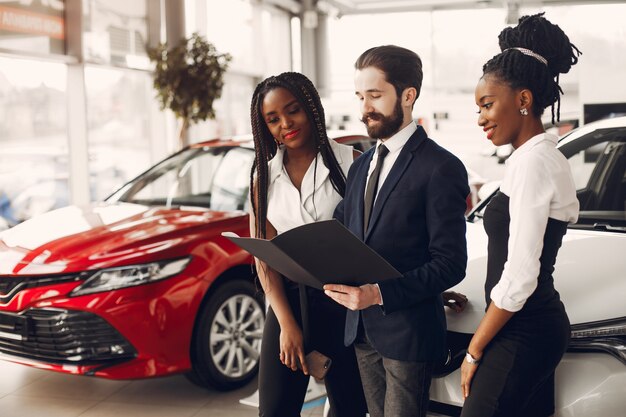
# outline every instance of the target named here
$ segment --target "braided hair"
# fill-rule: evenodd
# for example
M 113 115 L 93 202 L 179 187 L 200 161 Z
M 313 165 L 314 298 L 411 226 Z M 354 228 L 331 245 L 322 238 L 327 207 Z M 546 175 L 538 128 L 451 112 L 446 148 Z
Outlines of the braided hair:
M 252 208 L 256 221 L 256 238 L 265 238 L 267 213 L 269 176 L 268 163 L 277 153 L 278 146 L 267 126 L 262 113 L 263 101 L 267 93 L 277 88 L 283 88 L 289 91 L 300 103 L 312 125 L 312 137 L 325 165 L 330 170 L 330 180 L 333 187 L 343 198 L 345 194 L 345 186 L 346 178 L 330 146 L 326 130 L 325 116 L 319 95 L 313 84 L 305 75 L 294 72 L 285 72 L 275 76 L 268 77 L 258 84 L 254 92 L 251 104 L 251 120 L 255 151 L 255 157 L 250 176 L 250 188 Z
M 502 52 L 489 60 L 483 67 L 483 77 L 488 74 L 492 75 L 505 82 L 513 89 L 521 88 L 531 90 L 533 97 L 532 114 L 539 118 L 543 113 L 545 108 L 551 105 L 552 115 L 552 124 L 560 120 L 560 96 L 563 92 L 559 84 L 559 74 L 569 72 L 570 68 L 578 62 L 578 56 L 582 54 L 579 49 L 569 41 L 568 37 L 559 26 L 555 25 L 543 17 L 544 13 L 525 16 L 520 18 L 517 26 L 505 28 L 499 35 L 499 45 Z M 527 55 L 518 49 L 511 48 L 522 48 L 527 49 L 539 55 L 547 60 L 547 65 L 535 57 Z M 555 102 L 557 107 L 555 112 Z

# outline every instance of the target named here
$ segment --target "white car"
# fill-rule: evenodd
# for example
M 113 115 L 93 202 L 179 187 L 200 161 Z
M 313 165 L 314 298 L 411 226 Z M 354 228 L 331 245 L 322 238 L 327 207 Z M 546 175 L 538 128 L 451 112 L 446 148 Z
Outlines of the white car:
M 559 148 L 568 159 L 575 179 L 581 210 L 578 223 L 570 226 L 558 255 L 554 275 L 556 288 L 560 293 L 572 324 L 570 346 L 556 372 L 556 417 L 620 417 L 626 415 L 626 116 L 591 123 L 569 133 L 560 140 Z M 484 314 L 484 283 L 486 275 L 487 237 L 482 224 L 482 214 L 488 199 L 478 205 L 468 217 L 467 241 L 469 258 L 466 278 L 453 289 L 468 296 L 469 303 L 464 312 L 458 314 L 446 308 L 450 353 L 449 363 L 439 369 L 431 388 L 431 411 L 436 415 L 458 416 L 463 402 L 460 387 L 460 366 L 466 346 Z

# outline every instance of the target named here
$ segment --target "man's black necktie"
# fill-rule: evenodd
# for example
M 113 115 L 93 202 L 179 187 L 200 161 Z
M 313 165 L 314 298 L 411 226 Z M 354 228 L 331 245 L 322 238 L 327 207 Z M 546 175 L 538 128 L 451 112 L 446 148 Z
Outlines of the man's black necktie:
M 369 220 L 371 214 L 377 191 L 380 173 L 385 156 L 390 152 L 382 143 L 377 150 L 378 155 L 376 165 L 370 176 L 368 181 L 364 199 L 364 232 L 367 231 Z

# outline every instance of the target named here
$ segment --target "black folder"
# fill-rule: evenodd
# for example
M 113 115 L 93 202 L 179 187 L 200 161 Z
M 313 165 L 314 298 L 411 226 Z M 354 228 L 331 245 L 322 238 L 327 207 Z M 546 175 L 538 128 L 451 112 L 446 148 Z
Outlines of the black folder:
M 335 283 L 357 286 L 403 276 L 377 253 L 360 240 L 339 222 L 333 219 L 303 225 L 283 233 L 270 240 L 240 237 L 230 231 L 221 234 L 257 258 L 263 261 L 290 280 L 320 289 L 325 284 Z

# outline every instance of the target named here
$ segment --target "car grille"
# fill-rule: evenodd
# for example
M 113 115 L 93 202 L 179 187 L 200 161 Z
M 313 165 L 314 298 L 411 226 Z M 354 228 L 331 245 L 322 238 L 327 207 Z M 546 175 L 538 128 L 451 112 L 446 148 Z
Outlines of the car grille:
M 136 351 L 130 343 L 106 321 L 100 317 L 88 312 L 57 309 L 30 309 L 25 314 L 15 315 L 0 312 L 0 352 L 5 354 L 42 362 L 82 365 L 104 364 L 136 357 Z
M 85 279 L 87 274 L 83 273 L 77 274 L 54 275 L 42 276 L 0 276 L 0 303 L 6 304 L 20 291 L 27 288 L 31 288 L 67 282 L 71 282 Z

